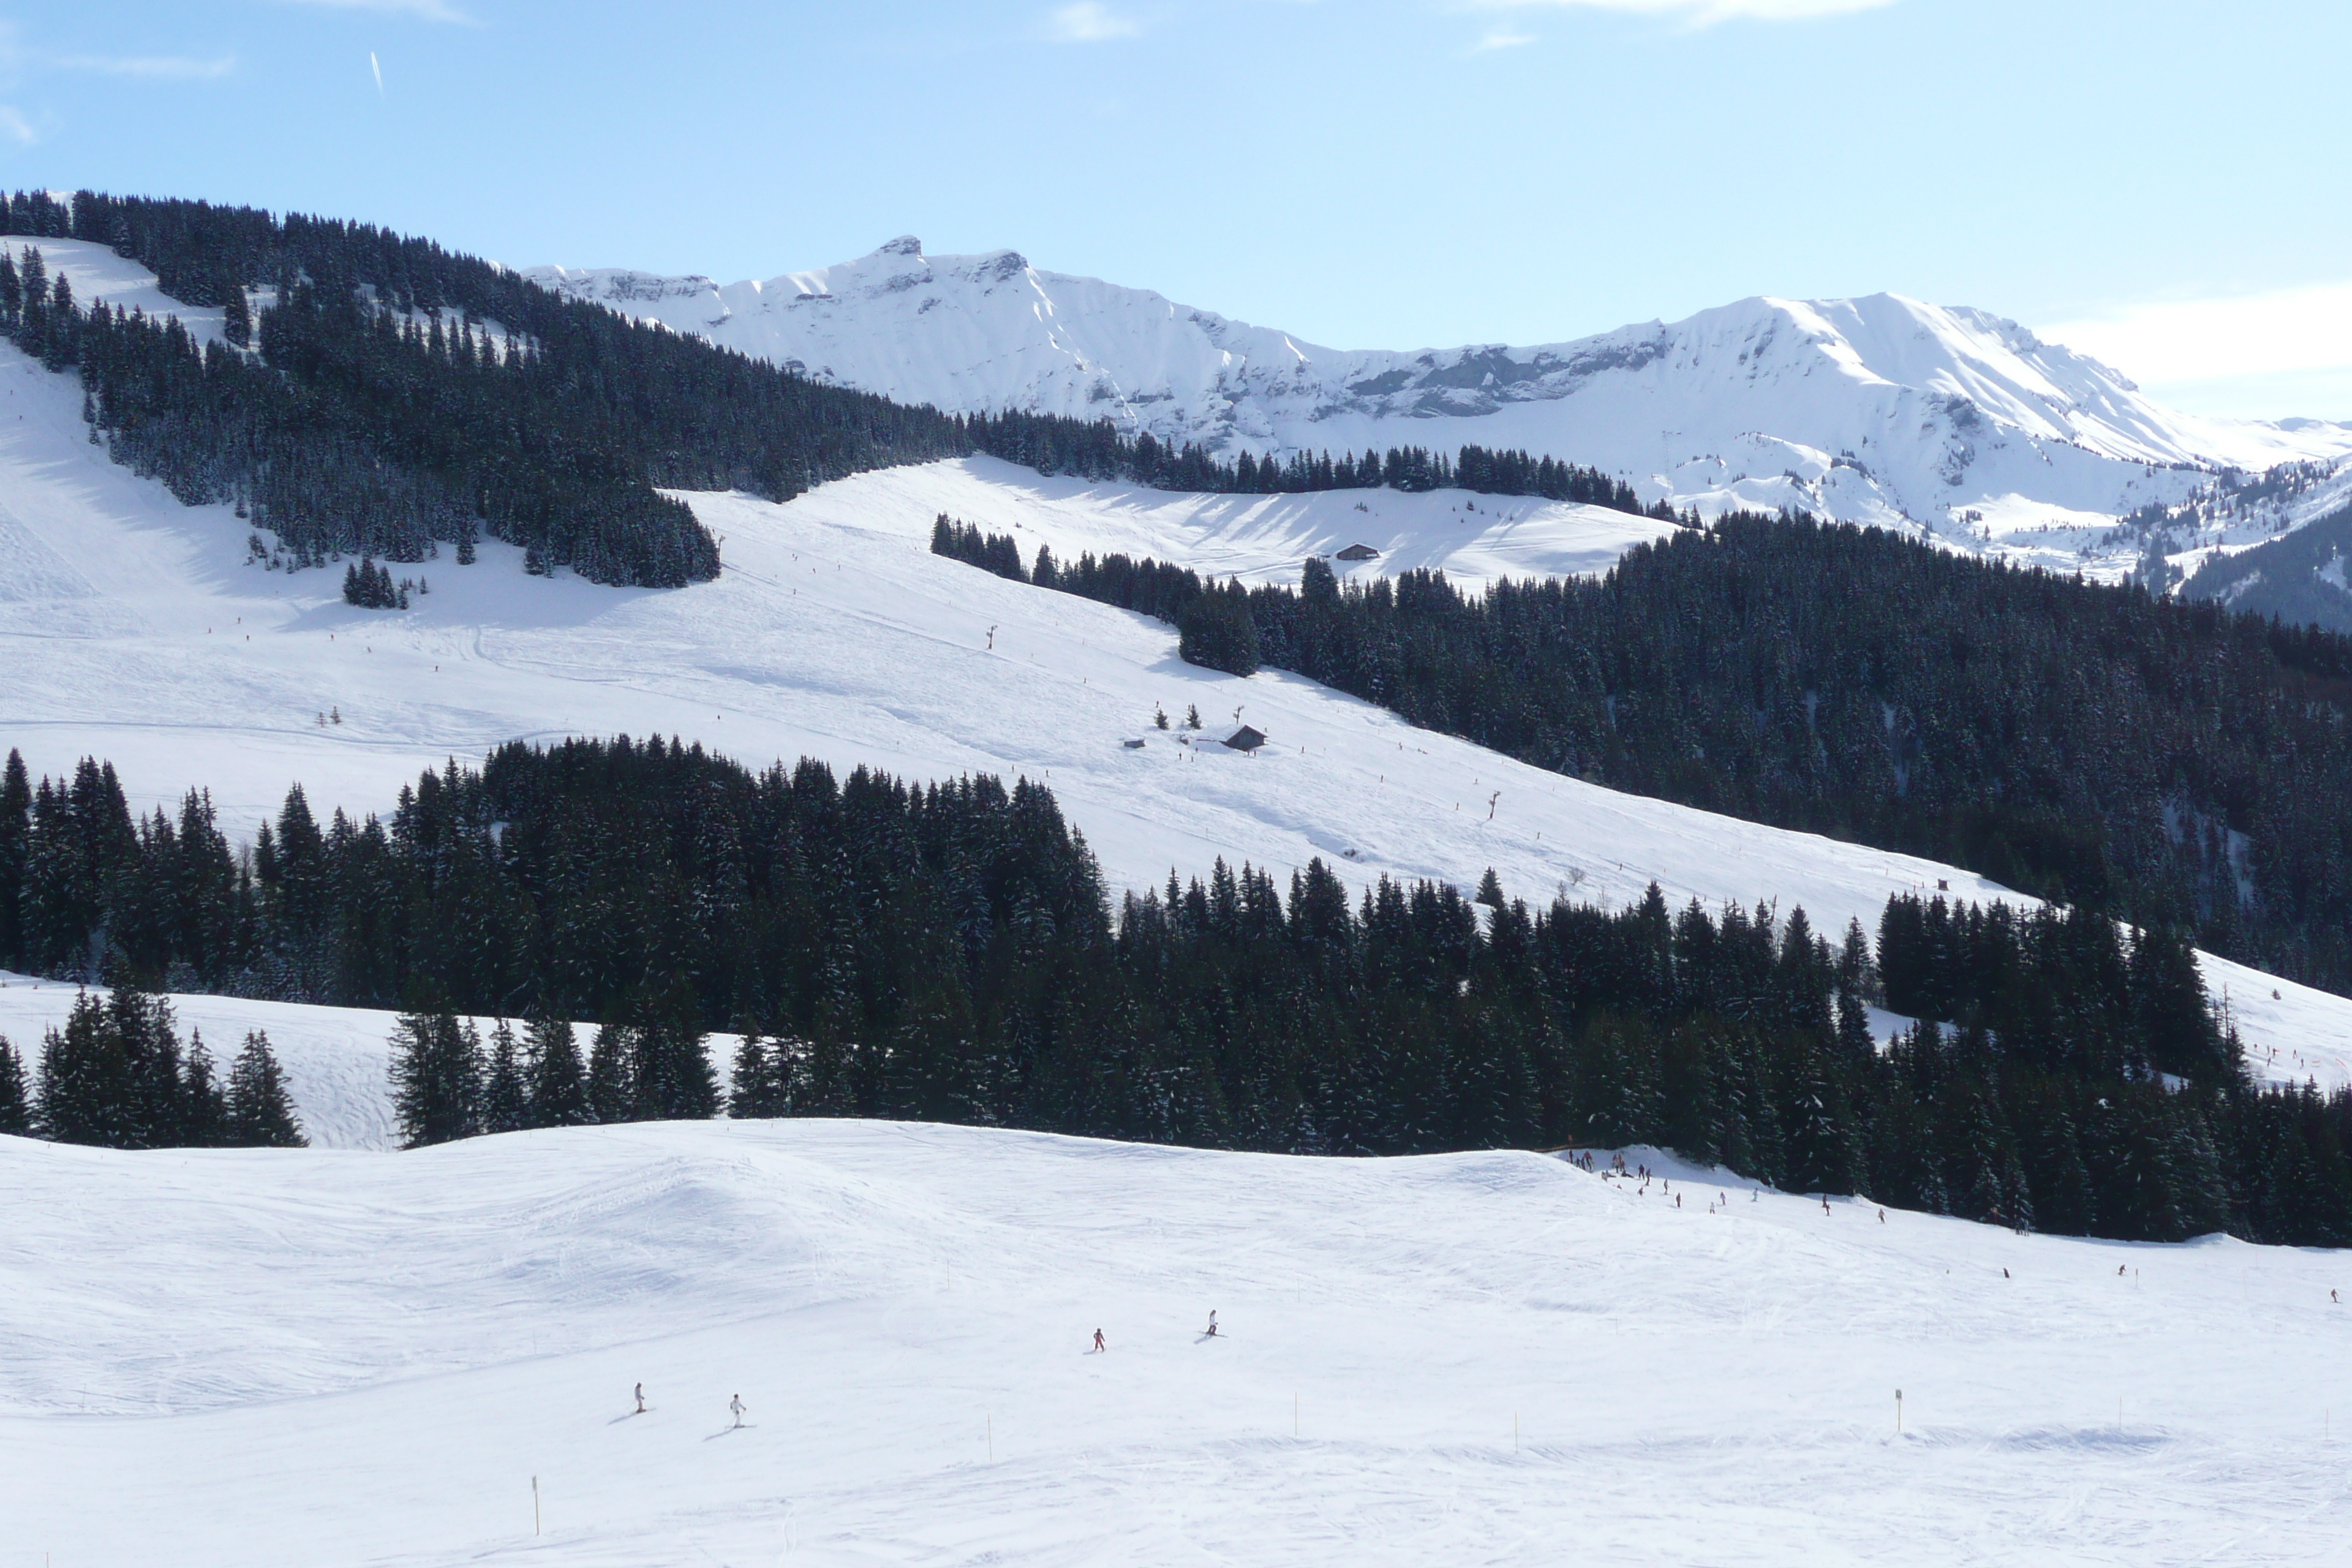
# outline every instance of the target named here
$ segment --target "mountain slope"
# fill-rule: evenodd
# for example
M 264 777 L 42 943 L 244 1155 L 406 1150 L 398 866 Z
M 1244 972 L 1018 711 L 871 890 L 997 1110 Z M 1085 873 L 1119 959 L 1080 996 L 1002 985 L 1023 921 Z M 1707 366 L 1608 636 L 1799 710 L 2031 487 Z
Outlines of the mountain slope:
M 1847 521 L 1906 524 L 2026 559 L 2119 569 L 2105 545 L 2113 520 L 2140 507 L 2184 502 L 2224 467 L 2249 468 L 2352 454 L 2352 428 L 2311 423 L 2256 425 L 2200 419 L 2158 407 L 2119 374 L 1990 314 L 1883 295 L 1825 302 L 1755 298 L 1669 324 L 1649 322 L 1570 342 L 1519 348 L 1488 345 L 1404 353 L 1331 350 L 1137 290 L 1034 268 L 1015 252 L 932 258 L 909 237 L 845 265 L 729 285 L 617 269 L 530 268 L 533 280 L 840 383 L 961 412 L 1013 408 L 1115 420 L 1125 428 L 1228 451 L 1349 450 L 1405 445 L 1517 447 L 1599 467 L 1633 482 L 1643 499 L 1720 510 L 1792 507 Z
M 2130 1248 L 1765 1192 L 1634 1149 L 1659 1181 L 1620 1181 L 1526 1152 L 1344 1162 L 1138 1147 L 976 1129 L 814 1120 L 578 1129 L 490 1138 L 401 1155 L 297 1152 L 122 1153 L 0 1140 L 0 1250 L 12 1287 L 0 1300 L 0 1466 L 10 1479 L 5 1542 L 15 1562 L 350 1564 L 1556 1563 L 1563 1539 L 1638 1563 L 2331 1563 L 2350 1524 L 2323 1367 L 2341 1347 L 2340 1254 L 2227 1242 Z
M 1672 900 L 1801 903 L 1822 931 L 1876 921 L 1890 893 L 1927 889 L 1985 900 L 2003 889 L 1950 867 L 1631 796 L 1520 764 L 1279 671 L 1238 680 L 1181 662 L 1171 627 L 1086 600 L 1006 582 L 929 552 L 931 519 L 943 510 L 1066 548 L 1092 540 L 1177 554 L 1234 501 L 1052 480 L 984 458 L 888 470 L 828 485 L 782 506 L 734 495 L 686 497 L 724 545 L 729 569 L 718 582 L 669 592 L 601 587 L 567 576 L 519 584 L 513 548 L 485 541 L 478 566 L 425 562 L 417 570 L 432 589 L 398 614 L 343 605 L 332 572 L 271 572 L 245 560 L 245 528 L 224 507 L 184 508 L 88 445 L 72 382 L 0 348 L 0 744 L 20 745 L 35 773 L 61 773 L 86 753 L 115 761 L 136 809 L 173 805 L 189 785 L 208 786 L 233 837 L 270 816 L 298 778 L 318 814 L 383 812 L 419 770 L 514 739 L 620 732 L 676 735 L 753 764 L 806 755 L 924 780 L 979 771 L 1048 783 L 1118 889 L 1205 872 L 1218 856 L 1286 874 L 1319 856 L 1358 888 L 1384 874 L 1474 886 L 1490 864 L 1516 895 L 1624 904 L 1655 879 Z M 2352 1079 L 2352 1003 L 2210 957 L 2204 966 L 2268 1075 Z M 1150 728 L 1155 707 L 1179 717 L 1194 705 L 1209 721 L 1239 718 L 1274 739 L 1255 758 L 1180 745 Z M 1430 519 L 1338 510 L 1339 526 L 1425 527 L 1433 551 L 1473 498 L 1409 497 Z
M 2238 610 L 2271 616 L 2291 623 L 2314 625 L 2336 631 L 2352 633 L 2352 582 L 2347 582 L 2347 566 L 2352 566 L 2352 507 L 2326 515 L 2281 538 L 2231 553 L 2212 553 L 2179 590 L 2186 598 L 2214 601 Z

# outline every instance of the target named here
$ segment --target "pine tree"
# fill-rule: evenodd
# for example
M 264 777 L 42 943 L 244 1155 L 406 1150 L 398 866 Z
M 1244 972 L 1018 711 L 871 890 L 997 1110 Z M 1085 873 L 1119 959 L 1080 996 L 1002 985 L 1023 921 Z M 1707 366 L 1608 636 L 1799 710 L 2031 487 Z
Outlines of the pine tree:
M 226 1130 L 230 1141 L 241 1147 L 301 1148 L 308 1144 L 292 1108 L 280 1068 L 264 1031 L 249 1031 L 231 1068 L 226 1102 Z
M 185 1063 L 182 1118 L 176 1142 L 181 1146 L 202 1148 L 221 1146 L 231 1142 L 229 1116 L 225 1092 L 218 1083 L 211 1053 L 204 1045 L 200 1030 L 192 1030 Z
M 34 1127 L 33 1111 L 23 1058 L 4 1036 L 0 1036 L 0 1135 L 30 1136 Z
M 499 1018 L 492 1030 L 481 1114 L 483 1132 L 496 1133 L 518 1131 L 530 1124 L 527 1085 L 515 1036 L 507 1019 Z
M 480 1131 L 482 1067 L 478 1037 L 451 1012 L 419 1007 L 399 1016 L 392 1038 L 391 1088 L 405 1148 L 415 1148 L 472 1136 Z
M 39 1121 L 46 1136 L 60 1142 L 121 1147 L 134 1116 L 132 1084 L 120 1042 L 110 1027 L 106 1009 L 93 994 L 79 993 L 63 1028 L 51 1028 L 45 1033 L 39 1068 Z
M 564 1127 L 588 1124 L 596 1119 L 591 1109 L 587 1075 L 581 1059 L 572 1023 L 541 1011 L 530 1019 L 527 1031 L 530 1076 L 528 1125 L 534 1127 Z
M 787 1066 L 781 1043 L 772 1045 L 763 1038 L 756 1026 L 746 1025 L 733 1058 L 728 1110 L 729 1116 L 740 1120 L 771 1118 L 789 1114 L 789 1090 L 785 1077 Z
M 636 1051 L 633 1030 L 626 1026 L 609 1022 L 599 1026 L 592 1046 L 587 1072 L 586 1095 L 592 1118 L 597 1123 L 616 1123 L 635 1120 L 636 1092 L 634 1066 Z
M 1862 1068 L 1874 1059 L 1877 1047 L 1871 1030 L 1866 1007 L 1853 991 L 1841 988 L 1836 996 L 1836 1041 L 1841 1064 L 1848 1072 Z
M 706 1119 L 718 1115 L 720 1104 L 716 1074 L 709 1061 L 704 1035 L 696 1015 L 698 1010 L 691 985 L 682 976 L 675 978 L 657 1001 L 638 1007 L 639 1020 L 634 1030 L 634 1121 Z
M 0 773 L 0 969 L 21 970 L 28 966 L 23 902 L 31 823 L 32 794 L 26 767 L 19 752 L 12 748 Z
M 227 342 L 240 350 L 251 345 L 252 323 L 248 300 L 242 282 L 232 275 L 224 279 L 221 289 L 225 303 L 223 336 Z

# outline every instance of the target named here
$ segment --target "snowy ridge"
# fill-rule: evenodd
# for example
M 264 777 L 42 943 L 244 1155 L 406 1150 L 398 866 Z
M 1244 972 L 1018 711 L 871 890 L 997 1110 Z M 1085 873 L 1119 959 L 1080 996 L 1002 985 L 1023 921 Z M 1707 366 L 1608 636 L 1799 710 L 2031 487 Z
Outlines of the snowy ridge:
M 1736 508 L 1802 509 L 1842 520 L 1923 529 L 1960 546 L 2117 576 L 2130 550 L 2109 542 L 2115 519 L 2152 502 L 2184 502 L 2220 470 L 2352 456 L 2352 427 L 2310 421 L 2256 424 L 2196 418 L 2155 405 L 2124 375 L 1992 314 L 1883 294 L 1837 301 L 1753 298 L 1669 324 L 1652 321 L 1565 343 L 1393 352 L 1332 350 L 1135 289 L 1038 268 L 1016 252 L 932 258 L 909 236 L 845 265 L 730 284 L 617 269 L 531 268 L 525 277 L 835 383 L 959 412 L 1021 409 L 1095 419 L 1223 452 L 1461 445 L 1519 447 L 1601 468 L 1633 483 L 1640 495 L 1714 514 Z

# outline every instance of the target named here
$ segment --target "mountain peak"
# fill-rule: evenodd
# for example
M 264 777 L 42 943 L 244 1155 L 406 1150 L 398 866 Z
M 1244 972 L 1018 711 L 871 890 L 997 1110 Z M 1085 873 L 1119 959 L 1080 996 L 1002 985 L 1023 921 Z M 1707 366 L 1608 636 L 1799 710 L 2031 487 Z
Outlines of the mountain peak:
M 929 258 L 917 237 L 900 236 L 857 261 L 737 285 L 604 273 L 592 297 L 824 380 L 958 413 L 1030 411 L 1095 420 L 1226 456 L 1471 445 L 1528 451 L 1602 469 L 1652 500 L 1712 516 L 1732 510 L 1791 510 L 1927 532 L 1969 548 L 2019 547 L 2072 570 L 2105 552 L 2115 521 L 2155 503 L 2178 505 L 2221 470 L 2352 456 L 2352 431 L 2333 426 L 2255 425 L 2196 418 L 2153 405 L 2124 376 L 1991 311 L 1933 304 L 1894 292 L 1810 300 L 1759 295 L 1673 321 L 1643 323 L 1566 342 L 1392 352 L 1335 350 L 1099 279 L 1034 270 L 1018 251 Z M 575 273 L 557 284 L 586 292 Z

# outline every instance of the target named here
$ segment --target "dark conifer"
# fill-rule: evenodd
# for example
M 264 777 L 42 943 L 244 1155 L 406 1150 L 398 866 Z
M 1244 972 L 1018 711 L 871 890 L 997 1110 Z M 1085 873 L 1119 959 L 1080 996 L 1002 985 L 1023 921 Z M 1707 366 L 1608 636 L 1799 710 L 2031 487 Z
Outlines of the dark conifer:
M 530 1125 L 525 1070 L 513 1030 L 506 1018 L 498 1019 L 490 1036 L 481 1110 L 482 1131 L 487 1133 L 515 1131 Z
M 28 1136 L 34 1130 L 33 1106 L 23 1058 L 4 1036 L 0 1036 L 0 1135 Z
M 31 821 L 32 794 L 26 770 L 19 752 L 12 748 L 0 773 L 0 969 L 22 970 L 28 967 L 23 906 Z
M 51 1028 L 45 1033 L 39 1069 L 39 1121 L 44 1135 L 59 1142 L 121 1146 L 134 1117 L 133 1092 L 127 1061 L 109 1025 L 106 1009 L 97 997 L 86 992 L 78 994 L 63 1028 Z
M 591 1110 L 587 1075 L 581 1059 L 572 1026 L 569 1021 L 542 1012 L 532 1016 L 528 1027 L 529 1089 L 529 1123 L 532 1127 L 558 1127 L 583 1125 L 596 1120 Z
M 228 1139 L 240 1147 L 301 1148 L 309 1143 L 295 1115 L 283 1075 L 264 1031 L 248 1032 L 230 1070 L 226 1119 Z
M 241 349 L 249 347 L 252 340 L 251 318 L 248 300 L 242 283 L 233 275 L 224 279 L 221 288 L 224 303 L 224 339 L 233 346 Z
M 599 1026 L 592 1045 L 587 1071 L 587 1097 L 592 1119 L 598 1123 L 615 1123 L 636 1120 L 637 1091 L 634 1071 L 636 1051 L 633 1030 L 626 1026 L 609 1022 Z
M 198 1030 L 192 1030 L 186 1055 L 180 1124 L 174 1144 L 186 1147 L 217 1147 L 236 1142 L 226 1095 L 217 1080 L 214 1060 Z
M 474 1136 L 481 1127 L 482 1069 L 478 1036 L 451 1012 L 433 1007 L 417 1007 L 399 1017 L 393 1036 L 390 1076 L 394 1107 L 406 1149 Z
M 732 1060 L 728 1115 L 738 1120 L 769 1118 L 789 1114 L 790 1107 L 782 1048 L 763 1038 L 756 1026 L 745 1026 Z

